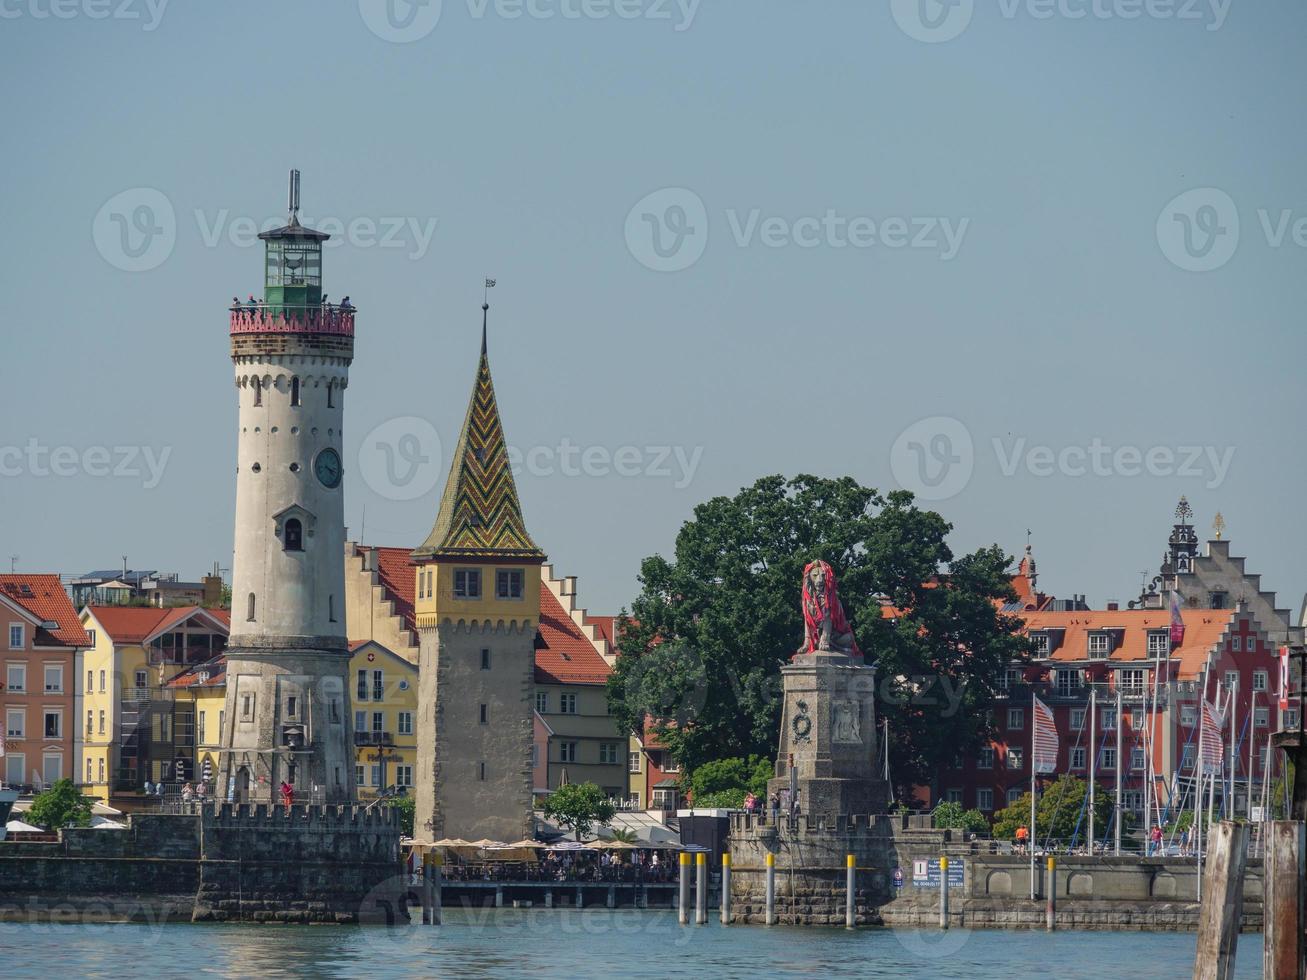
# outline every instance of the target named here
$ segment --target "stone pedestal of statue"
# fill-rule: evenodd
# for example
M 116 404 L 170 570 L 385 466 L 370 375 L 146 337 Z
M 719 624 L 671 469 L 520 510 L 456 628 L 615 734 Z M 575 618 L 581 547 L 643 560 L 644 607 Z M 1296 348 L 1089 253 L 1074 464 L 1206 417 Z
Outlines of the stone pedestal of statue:
M 883 767 L 876 730 L 875 693 L 876 668 L 864 665 L 861 658 L 834 652 L 815 652 L 796 655 L 790 664 L 782 668 L 784 704 L 775 779 L 769 780 L 768 791 L 785 800 L 791 785 L 791 768 L 799 796 L 799 812 L 804 815 L 833 817 L 837 815 L 885 813 L 888 805 L 888 786 L 882 777 Z

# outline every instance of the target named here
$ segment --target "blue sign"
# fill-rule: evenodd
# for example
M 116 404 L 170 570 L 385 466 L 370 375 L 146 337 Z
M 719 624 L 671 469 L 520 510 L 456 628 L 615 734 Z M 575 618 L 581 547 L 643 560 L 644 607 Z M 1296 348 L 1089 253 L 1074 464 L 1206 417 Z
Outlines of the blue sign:
M 913 883 L 915 887 L 936 889 L 940 888 L 941 878 L 940 859 L 914 860 L 913 869 Z M 959 858 L 950 858 L 948 869 L 948 882 L 950 889 L 963 887 L 964 882 L 965 861 Z
M 904 885 L 904 874 L 901 867 L 896 867 L 893 872 L 893 884 L 896 889 L 902 888 Z

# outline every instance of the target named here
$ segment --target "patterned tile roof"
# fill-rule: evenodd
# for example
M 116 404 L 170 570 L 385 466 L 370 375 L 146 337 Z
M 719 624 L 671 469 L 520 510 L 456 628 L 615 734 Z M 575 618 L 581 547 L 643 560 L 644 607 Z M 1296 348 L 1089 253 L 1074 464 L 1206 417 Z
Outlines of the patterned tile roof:
M 508 558 L 527 561 L 543 561 L 545 556 L 526 530 L 511 469 L 493 385 L 483 331 L 483 340 L 477 377 L 451 463 L 451 467 L 432 532 L 412 556 L 416 559 L 465 558 Z
M 0 590 L 6 598 L 24 609 L 41 623 L 50 622 L 57 624 L 56 628 L 49 630 L 42 628 L 37 631 L 35 638 L 38 645 L 84 647 L 89 645 L 90 639 L 81 625 L 79 616 L 57 574 L 0 574 Z

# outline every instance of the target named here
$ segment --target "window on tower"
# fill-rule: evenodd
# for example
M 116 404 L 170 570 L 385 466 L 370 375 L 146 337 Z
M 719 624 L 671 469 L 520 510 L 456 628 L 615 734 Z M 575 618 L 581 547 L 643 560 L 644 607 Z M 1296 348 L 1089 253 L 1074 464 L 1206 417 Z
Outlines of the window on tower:
M 498 599 L 520 599 L 523 594 L 523 585 L 524 573 L 520 570 L 498 570 L 496 574 L 496 593 Z
M 334 386 L 329 384 L 327 387 L 327 407 L 334 407 Z
M 262 405 L 262 389 L 261 380 L 256 378 L 253 382 L 254 398 L 254 404 L 256 407 Z
M 303 551 L 303 529 L 301 521 L 295 518 L 291 518 L 286 521 L 284 529 L 284 542 L 286 551 Z
M 481 573 L 479 569 L 456 569 L 454 575 L 454 598 L 471 599 L 481 598 Z
M 293 378 L 291 382 L 291 405 L 297 407 L 301 405 L 301 386 L 299 378 Z
M 256 598 L 255 593 L 252 592 L 248 594 L 247 603 L 247 621 L 254 622 L 256 617 Z

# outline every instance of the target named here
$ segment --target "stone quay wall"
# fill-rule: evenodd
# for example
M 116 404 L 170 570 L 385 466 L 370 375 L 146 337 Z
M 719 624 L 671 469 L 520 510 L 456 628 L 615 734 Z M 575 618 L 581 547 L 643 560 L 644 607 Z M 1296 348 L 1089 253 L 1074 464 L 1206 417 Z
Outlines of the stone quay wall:
M 398 814 L 384 807 L 368 812 L 353 806 L 295 806 L 288 815 L 282 807 L 221 804 L 185 815 L 132 814 L 126 830 L 65 829 L 54 843 L 0 842 L 0 922 L 192 921 L 354 922 L 387 917 L 386 908 L 402 908 L 403 870 L 399 852 Z
M 1036 858 L 1036 900 L 1030 900 L 1030 858 L 998 853 L 993 841 L 968 842 L 960 832 L 929 829 L 928 819 L 894 816 L 800 817 L 792 826 L 783 819 L 779 828 L 746 814 L 732 815 L 732 906 L 738 922 L 765 923 L 765 863 L 768 852 L 775 856 L 776 913 L 781 924 L 840 925 L 845 924 L 846 856 L 853 853 L 856 862 L 855 907 L 858 924 L 938 927 L 939 888 L 913 884 L 913 862 L 948 857 L 953 868 L 963 868 L 963 883 L 950 888 L 950 924 L 963 928 L 1045 928 L 1045 859 Z M 1198 927 L 1197 863 L 1195 858 L 1169 858 L 1057 856 L 1054 882 L 1058 925 L 1063 928 L 1192 931 Z M 1243 929 L 1252 931 L 1262 927 L 1262 862 L 1248 862 L 1244 892 Z M 903 886 L 894 887 L 895 869 L 903 871 Z

